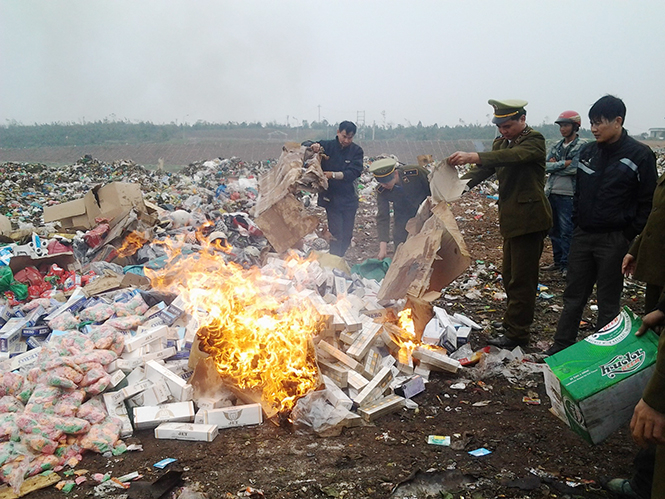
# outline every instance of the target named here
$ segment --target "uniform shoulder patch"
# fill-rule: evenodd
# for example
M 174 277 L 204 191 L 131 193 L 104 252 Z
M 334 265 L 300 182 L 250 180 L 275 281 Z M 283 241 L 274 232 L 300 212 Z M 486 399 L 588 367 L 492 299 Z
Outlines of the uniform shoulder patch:
M 382 193 L 387 190 L 386 189 L 384 186 L 380 185 L 378 185 L 376 189 L 377 193 Z
M 404 171 L 404 175 L 409 176 L 417 176 L 419 173 L 418 169 L 414 168 L 412 169 L 405 169 Z

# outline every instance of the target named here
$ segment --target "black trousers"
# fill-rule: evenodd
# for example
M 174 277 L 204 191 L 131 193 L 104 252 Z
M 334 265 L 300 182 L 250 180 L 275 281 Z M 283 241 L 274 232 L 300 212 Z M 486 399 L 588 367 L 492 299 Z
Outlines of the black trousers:
M 357 204 L 355 206 L 340 208 L 328 206 L 326 208 L 328 223 L 328 228 L 333 238 L 330 242 L 330 253 L 338 256 L 343 257 L 351 243 L 355 221 L 355 217 L 357 209 Z
M 534 317 L 539 273 L 539 262 L 544 246 L 544 241 L 547 231 L 541 231 L 504 239 L 503 246 L 502 278 L 507 298 L 507 303 L 503 321 L 503 325 L 509 338 L 517 340 L 527 340 Z
M 596 331 L 602 328 L 620 313 L 620 299 L 623 287 L 622 261 L 628 250 L 629 242 L 621 231 L 605 233 L 588 233 L 577 227 L 574 231 L 568 261 L 568 270 L 566 286 L 563 297 L 563 310 L 559 319 L 554 339 L 555 346 L 564 348 L 575 343 L 583 311 L 595 285 L 598 304 L 598 315 Z

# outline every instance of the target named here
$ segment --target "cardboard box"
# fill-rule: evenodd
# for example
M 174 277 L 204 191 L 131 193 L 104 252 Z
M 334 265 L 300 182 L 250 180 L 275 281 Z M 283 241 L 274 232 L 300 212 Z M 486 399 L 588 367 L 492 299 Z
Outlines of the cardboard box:
M 11 352 L 19 341 L 21 336 L 21 333 L 28 321 L 26 318 L 15 317 L 8 320 L 2 328 L 0 328 L 0 352 Z
M 194 418 L 194 406 L 192 401 L 180 402 L 164 404 L 156 406 L 133 407 L 134 425 L 136 429 L 143 429 L 154 428 L 165 422 L 191 422 Z
M 214 440 L 218 434 L 218 429 L 217 425 L 207 424 L 175 423 L 162 423 L 154 430 L 156 439 L 169 439 L 193 441 L 203 441 L 210 442 Z
M 141 347 L 160 339 L 165 339 L 169 333 L 169 327 L 162 325 L 150 329 L 139 335 L 132 337 L 125 341 L 124 350 L 127 352 L 131 352 L 137 350 Z
M 552 403 L 552 412 L 563 420 L 575 432 L 591 443 L 598 444 L 629 420 L 655 367 L 657 353 L 658 337 L 651 331 L 640 337 L 634 336 L 642 321 L 626 308 L 613 321 L 600 331 L 554 355 L 545 359 L 549 369 L 545 370 L 546 391 Z
M 261 424 L 263 421 L 263 414 L 260 404 L 249 404 L 245 405 L 209 410 L 200 409 L 196 414 L 194 422 L 198 424 L 212 424 L 217 425 L 220 429 L 225 428 L 252 425 Z
M 69 230 L 82 229 L 89 229 L 96 226 L 95 217 L 108 218 L 113 226 L 113 220 L 118 221 L 134 208 L 141 214 L 147 214 L 147 209 L 144 203 L 140 184 L 113 182 L 104 186 L 98 185 L 86 193 L 83 198 L 78 199 L 57 205 L 44 207 L 44 223 L 59 221 L 63 229 Z

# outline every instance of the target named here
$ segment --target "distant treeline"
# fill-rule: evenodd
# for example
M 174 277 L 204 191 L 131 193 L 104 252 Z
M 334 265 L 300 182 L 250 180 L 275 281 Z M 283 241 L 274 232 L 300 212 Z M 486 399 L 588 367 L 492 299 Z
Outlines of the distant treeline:
M 279 139 L 287 134 L 292 137 L 294 132 L 302 139 L 334 138 L 336 126 L 325 121 L 309 123 L 303 120 L 299 126 L 256 122 L 231 122 L 224 124 L 199 121 L 193 124 L 154 124 L 150 122 L 109 121 L 104 120 L 95 122 L 23 125 L 15 122 L 0 127 L 0 148 L 12 149 L 51 146 L 74 146 L 178 142 L 194 140 L 211 140 L 216 138 L 261 139 Z M 358 140 L 427 140 L 494 139 L 497 127 L 491 125 L 461 124 L 453 127 L 433 125 L 427 127 L 419 123 L 414 126 L 359 126 Z M 534 127 L 548 139 L 560 139 L 558 126 L 554 124 L 542 124 Z M 586 138 L 593 138 L 588 130 L 582 130 L 581 135 Z

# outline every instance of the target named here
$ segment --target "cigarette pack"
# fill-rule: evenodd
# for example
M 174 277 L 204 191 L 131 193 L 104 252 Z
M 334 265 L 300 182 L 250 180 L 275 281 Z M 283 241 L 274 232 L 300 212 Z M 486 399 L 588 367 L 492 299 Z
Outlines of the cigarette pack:
M 260 404 L 249 404 L 238 406 L 208 410 L 199 410 L 196 414 L 195 423 L 200 424 L 212 424 L 216 425 L 221 429 L 225 428 L 243 426 L 261 424 L 263 421 L 263 414 Z
M 0 328 L 0 352 L 10 352 L 19 341 L 23 329 L 27 323 L 27 319 L 23 318 L 16 318 L 16 317 L 8 320 L 5 325 Z
M 136 350 L 143 346 L 163 338 L 165 339 L 169 332 L 169 327 L 162 325 L 150 329 L 142 334 L 125 341 L 124 349 L 128 352 L 131 352 Z
M 194 418 L 194 406 L 192 401 L 178 402 L 154 406 L 133 407 L 134 423 L 136 429 L 143 429 L 154 428 L 165 422 L 191 422 Z
M 145 366 L 145 373 L 147 378 L 156 382 L 160 379 L 164 379 L 170 390 L 174 398 L 179 401 L 190 401 L 193 397 L 193 387 L 180 377 L 165 367 L 154 360 L 149 360 Z
M 218 429 L 217 425 L 211 424 L 174 423 L 173 423 L 161 423 L 154 431 L 156 439 L 169 439 L 195 441 L 203 441 L 210 442 L 214 440 L 218 434 Z

